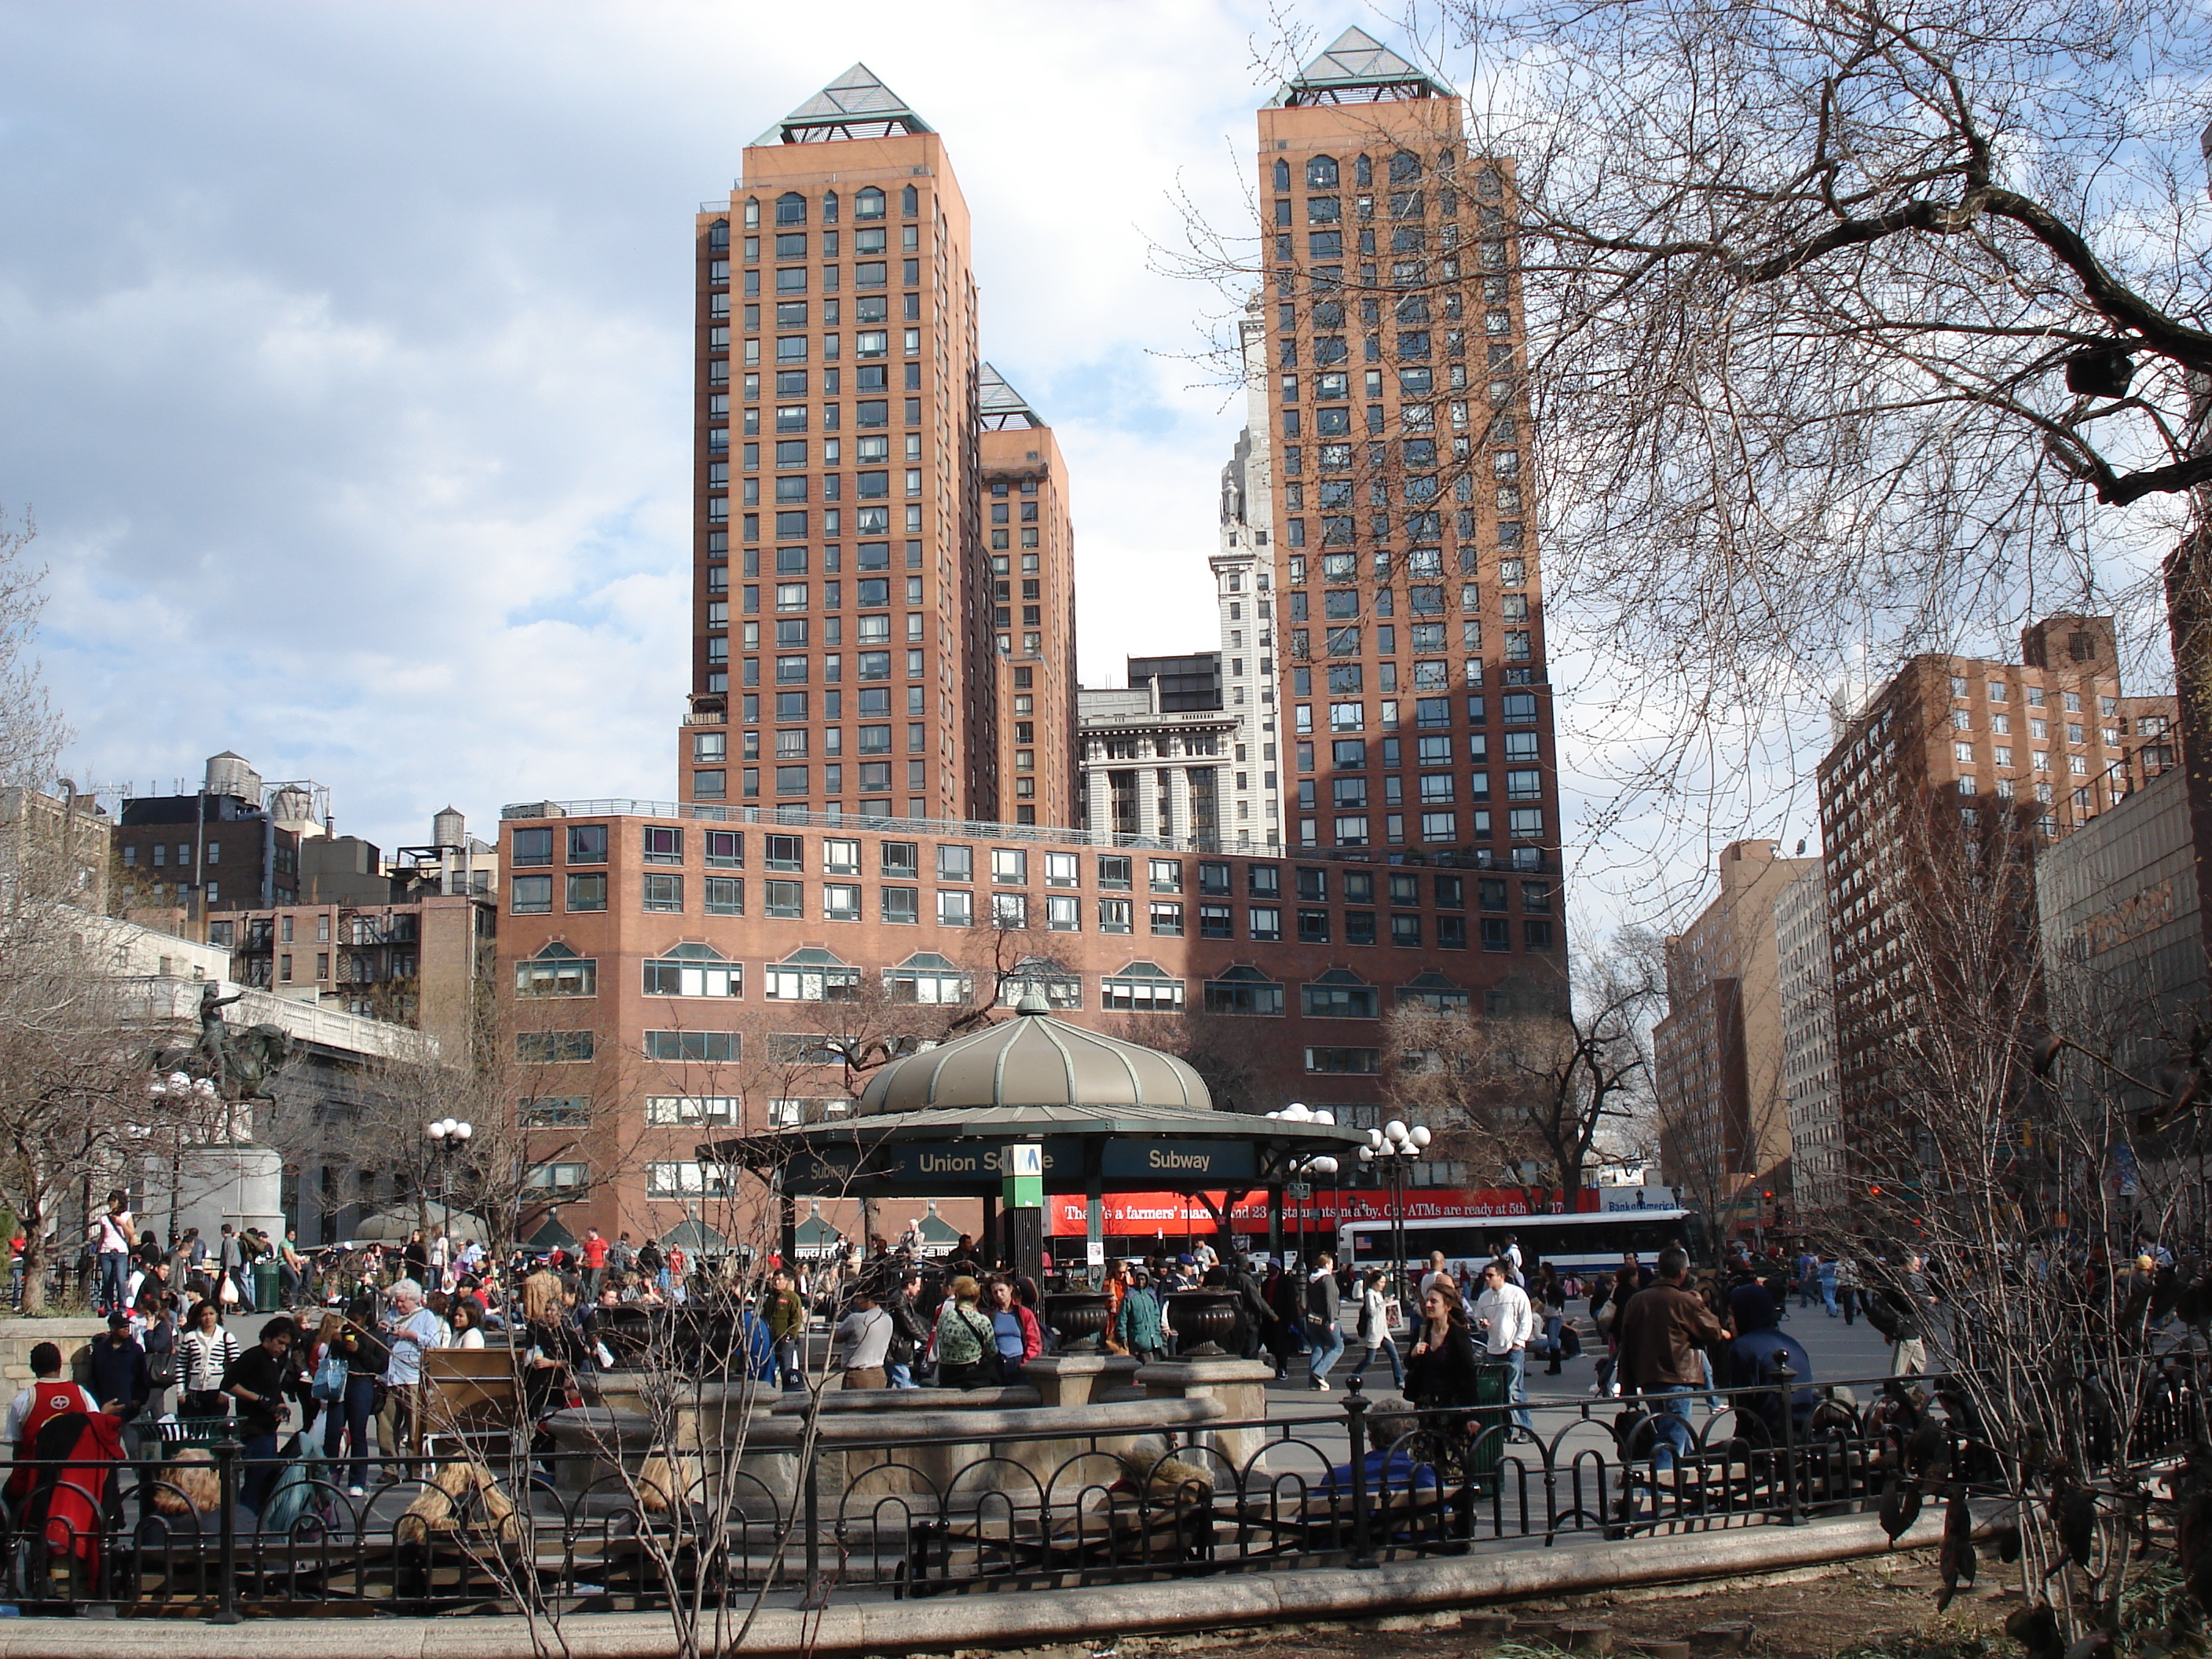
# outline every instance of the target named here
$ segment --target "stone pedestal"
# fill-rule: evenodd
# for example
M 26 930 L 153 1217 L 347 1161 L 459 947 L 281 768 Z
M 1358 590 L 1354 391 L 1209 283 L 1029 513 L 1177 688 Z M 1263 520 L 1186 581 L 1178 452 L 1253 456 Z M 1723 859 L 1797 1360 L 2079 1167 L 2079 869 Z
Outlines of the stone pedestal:
M 1024 1364 L 1023 1376 L 1037 1390 L 1042 1407 L 1079 1407 L 1110 1396 L 1127 1397 L 1142 1363 L 1134 1357 L 1101 1353 L 1042 1355 Z
M 1218 1403 L 1223 1420 L 1264 1425 L 1267 1387 L 1274 1376 L 1272 1364 L 1237 1358 L 1167 1359 L 1140 1367 L 1135 1379 L 1152 1399 L 1206 1399 Z M 1264 1448 L 1267 1437 L 1263 1425 L 1243 1429 L 1206 1430 L 1193 1437 L 1209 1446 L 1240 1472 Z

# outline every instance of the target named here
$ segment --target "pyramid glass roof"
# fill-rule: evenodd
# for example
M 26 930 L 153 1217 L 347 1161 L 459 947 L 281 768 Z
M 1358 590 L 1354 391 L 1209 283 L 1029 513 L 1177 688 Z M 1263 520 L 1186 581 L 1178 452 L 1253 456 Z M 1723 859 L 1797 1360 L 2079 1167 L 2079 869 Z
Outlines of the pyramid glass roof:
M 1281 88 L 1270 106 L 1276 107 L 1393 100 L 1451 95 L 1448 88 L 1358 27 L 1349 27 L 1296 77 Z
M 1046 425 L 1025 400 L 988 362 L 981 366 L 978 377 L 978 425 L 983 430 L 1018 429 L 1024 427 L 1040 428 Z
M 857 63 L 756 140 L 757 144 L 815 143 L 886 137 L 934 131 L 863 64 Z

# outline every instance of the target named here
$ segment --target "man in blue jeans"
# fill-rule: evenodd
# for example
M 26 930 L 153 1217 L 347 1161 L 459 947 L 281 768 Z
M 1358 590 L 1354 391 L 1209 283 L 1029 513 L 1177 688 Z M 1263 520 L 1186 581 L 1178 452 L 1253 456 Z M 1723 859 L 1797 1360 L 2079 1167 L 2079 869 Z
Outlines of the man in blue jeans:
M 1508 1365 L 1510 1370 L 1509 1399 L 1516 1408 L 1515 1419 L 1522 1429 L 1533 1434 L 1533 1421 L 1526 1405 L 1525 1366 L 1527 1345 L 1534 1331 L 1534 1315 L 1526 1291 L 1509 1278 L 1509 1263 L 1501 1257 L 1486 1265 L 1483 1271 L 1484 1288 L 1476 1303 L 1474 1326 L 1486 1346 L 1485 1359 L 1490 1364 Z
M 1699 1296 L 1688 1288 L 1689 1267 L 1686 1254 L 1677 1247 L 1661 1252 L 1654 1282 L 1631 1297 L 1620 1313 L 1616 1329 L 1620 1346 L 1619 1374 L 1627 1391 L 1645 1396 L 1655 1414 L 1656 1441 L 1652 1453 L 1655 1470 L 1672 1469 L 1678 1455 L 1689 1453 L 1695 1443 L 1689 1422 L 1692 1395 L 1705 1389 L 1705 1353 L 1707 1346 L 1725 1340 L 1726 1331 Z

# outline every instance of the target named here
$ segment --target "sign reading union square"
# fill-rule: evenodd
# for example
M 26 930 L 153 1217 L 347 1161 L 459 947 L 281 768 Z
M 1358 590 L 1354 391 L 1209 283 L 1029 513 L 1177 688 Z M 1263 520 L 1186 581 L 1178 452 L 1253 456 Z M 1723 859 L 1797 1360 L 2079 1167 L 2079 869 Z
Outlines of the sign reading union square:
M 1253 1179 L 1257 1169 L 1249 1144 L 1153 1139 L 1109 1140 L 1101 1150 L 1101 1175 L 1107 1178 L 1188 1179 L 1210 1182 Z M 989 1180 L 1003 1176 L 1006 1148 L 988 1143 L 910 1144 L 896 1148 L 882 1173 L 893 1181 L 923 1183 L 948 1178 Z M 1081 1179 L 1083 1144 L 1075 1140 L 1047 1139 L 1042 1144 L 1045 1179 Z

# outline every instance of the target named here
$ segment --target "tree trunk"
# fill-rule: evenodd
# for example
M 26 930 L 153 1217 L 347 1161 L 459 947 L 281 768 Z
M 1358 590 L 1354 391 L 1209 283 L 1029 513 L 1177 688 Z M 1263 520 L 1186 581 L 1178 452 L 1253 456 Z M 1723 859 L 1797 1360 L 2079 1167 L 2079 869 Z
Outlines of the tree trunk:
M 23 1233 L 21 1311 L 26 1315 L 43 1314 L 46 1308 L 46 1253 L 43 1215 L 34 1205 L 28 1212 L 18 1217 Z
M 2200 933 L 2208 962 L 2212 962 L 2212 527 L 2200 522 L 2181 538 L 2166 562 L 2164 573 L 2178 710 L 2179 760 L 2184 769 L 2200 903 Z

